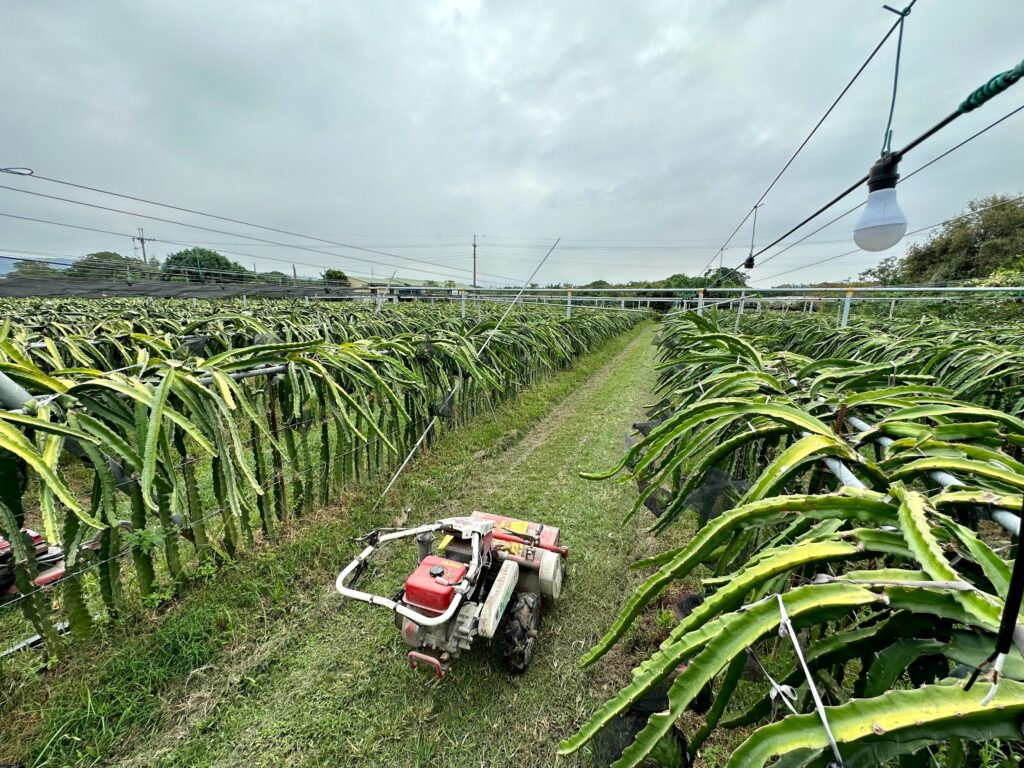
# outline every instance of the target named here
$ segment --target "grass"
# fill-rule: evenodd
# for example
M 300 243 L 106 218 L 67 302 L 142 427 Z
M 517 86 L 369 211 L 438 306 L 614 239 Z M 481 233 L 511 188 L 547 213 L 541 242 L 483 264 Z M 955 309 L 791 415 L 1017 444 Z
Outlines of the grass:
M 53 670 L 30 676 L 23 659 L 17 669 L 3 669 L 0 759 L 20 759 L 34 765 L 288 766 L 321 765 L 439 766 L 498 765 L 522 760 L 552 765 L 555 748 L 625 678 L 629 660 L 613 655 L 594 670 L 580 671 L 575 660 L 605 630 L 636 580 L 622 566 L 650 546 L 638 523 L 623 530 L 619 521 L 636 496 L 630 486 L 582 481 L 577 471 L 608 466 L 621 454 L 623 432 L 640 417 L 654 381 L 650 325 L 644 325 L 497 408 L 496 413 L 446 433 L 410 466 L 381 511 L 372 512 L 379 481 L 353 492 L 346 503 L 304 518 L 275 547 L 259 549 L 208 583 L 194 585 L 162 612 L 129 615 Z M 333 591 L 334 575 L 356 550 L 351 537 L 377 525 L 415 523 L 466 512 L 475 507 L 560 525 L 572 553 L 566 591 L 547 615 L 533 667 L 523 678 L 510 678 L 484 640 L 456 662 L 452 674 L 440 683 L 404 667 L 405 650 L 387 612 L 345 602 Z M 361 584 L 392 594 L 413 563 L 412 549 L 386 556 Z M 587 763 L 586 755 L 563 764 Z

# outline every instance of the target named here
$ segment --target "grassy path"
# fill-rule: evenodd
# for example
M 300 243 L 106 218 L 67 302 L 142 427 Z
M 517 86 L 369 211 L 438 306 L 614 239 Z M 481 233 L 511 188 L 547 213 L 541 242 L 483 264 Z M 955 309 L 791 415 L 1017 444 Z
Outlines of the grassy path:
M 507 676 L 495 650 L 482 641 L 456 661 L 451 675 L 440 683 L 404 667 L 405 650 L 387 612 L 360 604 L 343 604 L 333 589 L 333 575 L 355 550 L 348 537 L 387 521 L 368 517 L 373 494 L 352 497 L 351 519 L 343 524 L 325 518 L 306 527 L 278 551 L 265 553 L 240 566 L 237 574 L 185 599 L 155 628 L 142 627 L 137 644 L 90 664 L 72 664 L 50 693 L 50 704 L 22 721 L 36 730 L 36 744 L 51 741 L 41 763 L 184 766 L 493 766 L 517 763 L 552 765 L 557 741 L 571 733 L 627 670 L 612 659 L 597 670 L 580 671 L 575 660 L 606 628 L 629 591 L 624 563 L 644 550 L 647 542 L 637 526 L 623 531 L 619 522 L 636 495 L 628 485 L 580 480 L 578 471 L 608 466 L 621 455 L 623 433 L 641 414 L 654 382 L 650 326 L 645 326 L 498 409 L 496 418 L 448 434 L 420 458 L 397 486 L 391 509 L 411 508 L 390 522 L 417 523 L 478 508 L 560 525 L 572 554 L 564 597 L 548 611 L 533 666 L 522 679 Z M 414 561 L 412 548 L 384 558 L 360 585 L 393 595 Z

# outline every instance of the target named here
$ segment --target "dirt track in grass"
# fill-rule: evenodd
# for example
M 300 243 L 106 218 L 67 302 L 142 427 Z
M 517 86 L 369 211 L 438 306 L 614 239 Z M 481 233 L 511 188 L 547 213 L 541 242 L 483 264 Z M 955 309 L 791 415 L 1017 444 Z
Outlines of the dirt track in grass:
M 590 670 L 580 670 L 576 660 L 607 628 L 638 578 L 625 570 L 626 563 L 647 552 L 650 542 L 638 524 L 623 529 L 619 521 L 635 499 L 635 488 L 612 481 L 584 481 L 578 471 L 610 467 L 622 454 L 624 433 L 653 398 L 653 328 L 648 325 L 620 340 L 597 361 L 582 359 L 578 371 L 562 372 L 498 409 L 497 418 L 450 432 L 416 461 L 391 498 L 389 518 L 409 518 L 410 525 L 477 508 L 561 526 L 571 562 L 563 598 L 548 609 L 533 666 L 523 678 L 510 678 L 495 650 L 482 640 L 455 662 L 451 675 L 439 682 L 405 668 L 405 650 L 387 612 L 360 604 L 344 604 L 333 589 L 333 574 L 356 550 L 348 538 L 370 526 L 371 494 L 353 496 L 351 517 L 339 524 L 336 511 L 306 522 L 278 554 L 263 553 L 213 589 L 193 596 L 169 613 L 190 611 L 187 602 L 231 601 L 231 577 L 243 581 L 246 597 L 225 610 L 226 638 L 213 656 L 197 660 L 128 704 L 145 712 L 120 719 L 112 706 L 109 726 L 86 718 L 50 716 L 37 738 L 55 735 L 59 746 L 41 755 L 54 762 L 132 766 L 445 766 L 552 765 L 557 747 L 629 673 L 620 653 Z M 382 558 L 360 586 L 392 595 L 415 561 L 411 549 Z M 106 660 L 91 669 L 69 668 L 83 686 L 114 683 Z M 146 665 L 145 653 L 174 653 L 143 638 L 135 649 L 116 649 Z M 55 685 L 52 702 L 69 708 L 71 692 Z M 98 743 L 94 764 L 85 751 L 91 738 Z M 124 660 L 130 685 L 141 675 Z M 559 763 L 589 765 L 587 754 Z M 77 747 L 58 731 L 78 734 Z M 515 409 L 534 413 L 527 423 Z M 174 643 L 183 629 L 162 639 Z M 519 439 L 506 437 L 518 428 Z

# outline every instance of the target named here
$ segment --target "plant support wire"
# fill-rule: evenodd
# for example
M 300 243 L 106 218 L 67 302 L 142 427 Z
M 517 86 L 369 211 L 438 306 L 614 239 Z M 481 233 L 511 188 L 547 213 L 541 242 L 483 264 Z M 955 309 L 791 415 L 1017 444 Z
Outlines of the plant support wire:
M 501 326 L 534 278 L 562 239 L 558 238 L 543 257 L 523 284 L 516 296 L 505 310 L 481 346 L 474 354 L 478 361 Z M 395 472 L 378 498 L 374 505 L 373 510 L 377 510 L 421 445 L 438 420 L 435 415 L 424 429 L 417 440 Z M 446 406 L 457 391 L 457 386 L 447 394 L 443 404 Z

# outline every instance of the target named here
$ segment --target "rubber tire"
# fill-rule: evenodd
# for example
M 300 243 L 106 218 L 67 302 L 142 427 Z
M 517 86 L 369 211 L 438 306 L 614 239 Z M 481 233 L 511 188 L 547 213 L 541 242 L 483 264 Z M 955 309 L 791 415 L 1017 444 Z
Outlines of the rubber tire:
M 510 672 L 517 675 L 524 674 L 532 661 L 537 639 L 537 632 L 540 625 L 542 600 L 538 593 L 522 592 L 515 594 L 506 612 L 502 645 L 502 656 Z

